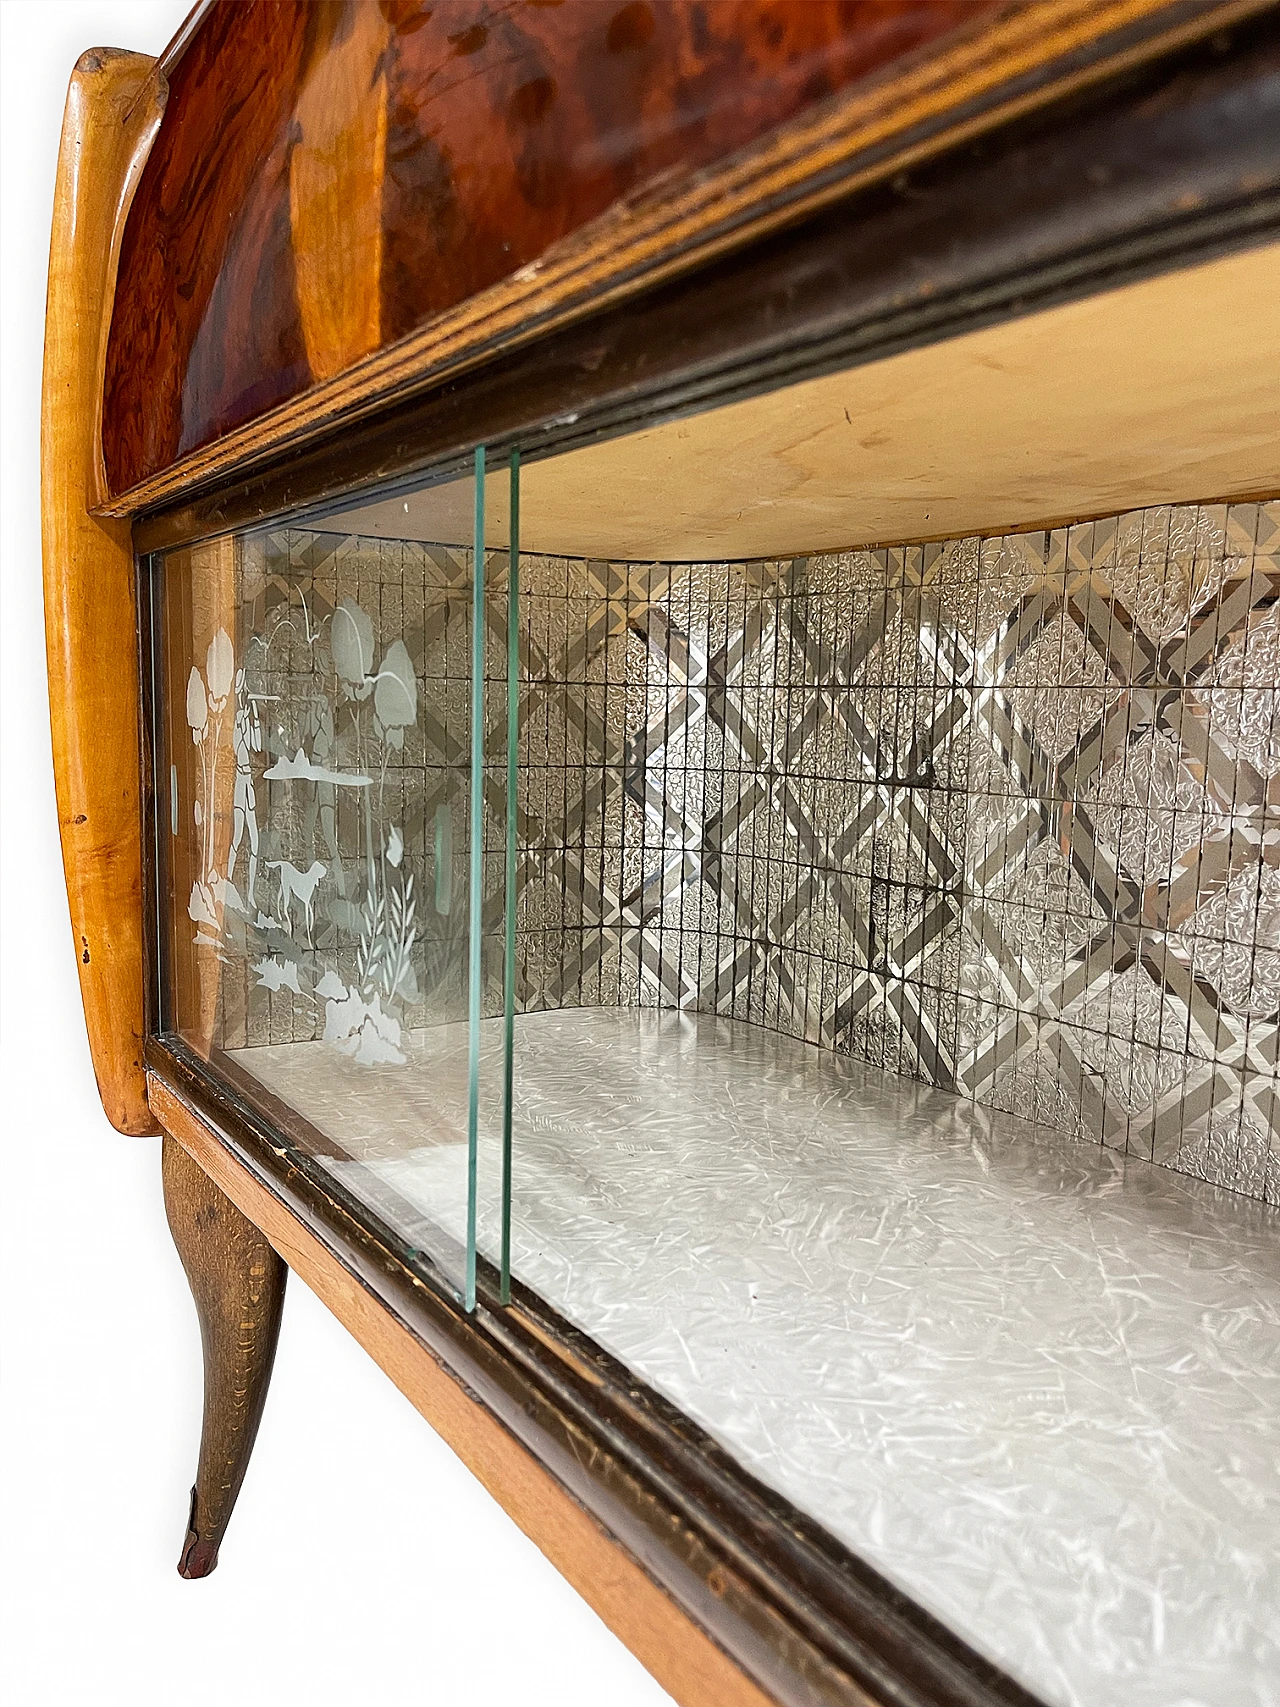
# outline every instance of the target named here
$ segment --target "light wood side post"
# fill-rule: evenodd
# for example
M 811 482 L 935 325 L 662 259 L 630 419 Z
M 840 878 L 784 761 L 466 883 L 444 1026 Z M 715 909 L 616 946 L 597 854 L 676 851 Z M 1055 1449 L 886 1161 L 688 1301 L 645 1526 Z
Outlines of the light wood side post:
M 42 517 L 46 634 L 54 768 L 63 859 L 90 1051 L 104 1110 L 117 1130 L 141 1135 L 157 1130 L 147 1104 L 142 1052 L 144 1029 L 139 704 L 133 552 L 128 522 L 95 520 L 88 510 L 104 496 L 99 427 L 103 367 L 121 230 L 137 181 L 162 115 L 166 89 L 148 56 L 95 48 L 81 56 L 70 81 L 58 161 L 49 268 L 42 408 Z

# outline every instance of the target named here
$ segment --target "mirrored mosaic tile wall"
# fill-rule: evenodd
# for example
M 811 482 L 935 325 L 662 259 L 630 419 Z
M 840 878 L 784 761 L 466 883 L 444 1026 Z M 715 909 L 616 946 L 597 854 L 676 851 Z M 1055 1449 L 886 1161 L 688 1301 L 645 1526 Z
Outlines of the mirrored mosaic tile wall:
M 528 642 L 521 938 L 526 1005 L 639 1002 L 713 1010 L 797 1034 L 1082 1138 L 1139 1154 L 1254 1196 L 1279 1201 L 1280 803 L 1280 504 L 1152 510 L 1057 531 L 766 563 L 636 567 L 538 559 L 526 566 Z
M 762 563 L 643 565 L 533 556 L 523 560 L 518 995 L 522 1009 L 638 1003 L 714 1011 L 789 1032 L 1090 1141 L 1134 1153 L 1258 1198 L 1280 1196 L 1280 503 L 1152 510 L 1055 531 Z M 353 597 L 372 615 L 378 651 L 402 638 L 417 676 L 422 714 L 391 758 L 386 782 L 421 894 L 440 895 L 440 834 L 431 803 L 465 759 L 468 629 L 466 557 L 434 547 L 291 532 L 266 537 L 254 574 L 264 586 L 309 583 L 330 606 Z M 492 977 L 499 977 L 502 704 L 495 694 L 485 929 Z M 283 990 L 261 1041 L 314 1035 L 306 1004 Z M 502 678 L 505 610 L 496 598 L 488 638 L 490 681 Z M 423 967 L 405 1024 L 421 1023 L 432 980 Z M 461 885 L 465 846 L 455 837 L 450 855 Z M 505 563 L 489 565 L 500 594 Z

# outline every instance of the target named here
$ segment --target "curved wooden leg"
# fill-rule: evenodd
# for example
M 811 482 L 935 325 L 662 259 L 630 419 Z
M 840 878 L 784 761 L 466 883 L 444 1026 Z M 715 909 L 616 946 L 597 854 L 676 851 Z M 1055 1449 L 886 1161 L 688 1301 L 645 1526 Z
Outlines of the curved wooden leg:
M 287 1268 L 266 1240 L 171 1137 L 163 1139 L 163 1185 L 168 1222 L 190 1284 L 200 1322 L 204 1360 L 204 1414 L 197 1477 L 192 1491 L 188 1530 L 177 1570 L 185 1578 L 205 1577 L 215 1568 L 221 1539 L 231 1515 L 255 1441 L 275 1356 Z

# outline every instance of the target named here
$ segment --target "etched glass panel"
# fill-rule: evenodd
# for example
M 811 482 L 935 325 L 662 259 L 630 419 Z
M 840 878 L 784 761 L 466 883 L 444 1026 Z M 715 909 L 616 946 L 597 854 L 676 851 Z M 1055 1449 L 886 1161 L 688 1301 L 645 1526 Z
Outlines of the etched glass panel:
M 229 1079 L 251 1106 L 288 1131 L 319 1173 L 372 1206 L 418 1258 L 436 1267 L 468 1302 L 473 1302 L 482 1027 L 502 1022 L 503 785 L 488 816 L 475 784 L 484 775 L 486 492 L 481 452 L 475 477 L 284 527 L 222 538 L 167 555 L 157 580 L 162 641 L 162 838 L 169 902 L 165 1025 Z M 396 1161 L 420 1146 L 436 1152 L 441 1187 L 436 1203 L 410 1202 L 397 1187 Z M 505 470 L 492 526 L 506 533 Z

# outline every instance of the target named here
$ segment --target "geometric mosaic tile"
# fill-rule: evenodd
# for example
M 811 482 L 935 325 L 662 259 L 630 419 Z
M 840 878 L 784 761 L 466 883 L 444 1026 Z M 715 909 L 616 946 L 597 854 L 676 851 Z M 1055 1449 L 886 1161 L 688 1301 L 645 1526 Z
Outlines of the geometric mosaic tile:
M 1280 503 L 1154 509 L 1053 531 L 763 562 L 635 565 L 537 556 L 522 558 L 518 994 L 525 1010 L 589 1004 L 674 1006 L 737 1017 L 807 1038 L 1083 1139 L 1139 1154 L 1234 1190 L 1280 1202 Z M 466 758 L 466 554 L 296 531 L 268 537 L 266 576 L 312 576 L 335 600 L 357 583 L 382 645 L 402 636 L 422 682 L 423 732 L 390 781 L 405 798 L 406 846 L 428 834 L 433 781 Z M 489 627 L 490 674 L 502 677 L 504 614 L 495 607 Z M 487 886 L 486 932 L 501 935 L 501 871 Z M 495 763 L 492 834 L 500 837 L 500 764 Z M 502 716 L 490 720 L 499 760 Z

